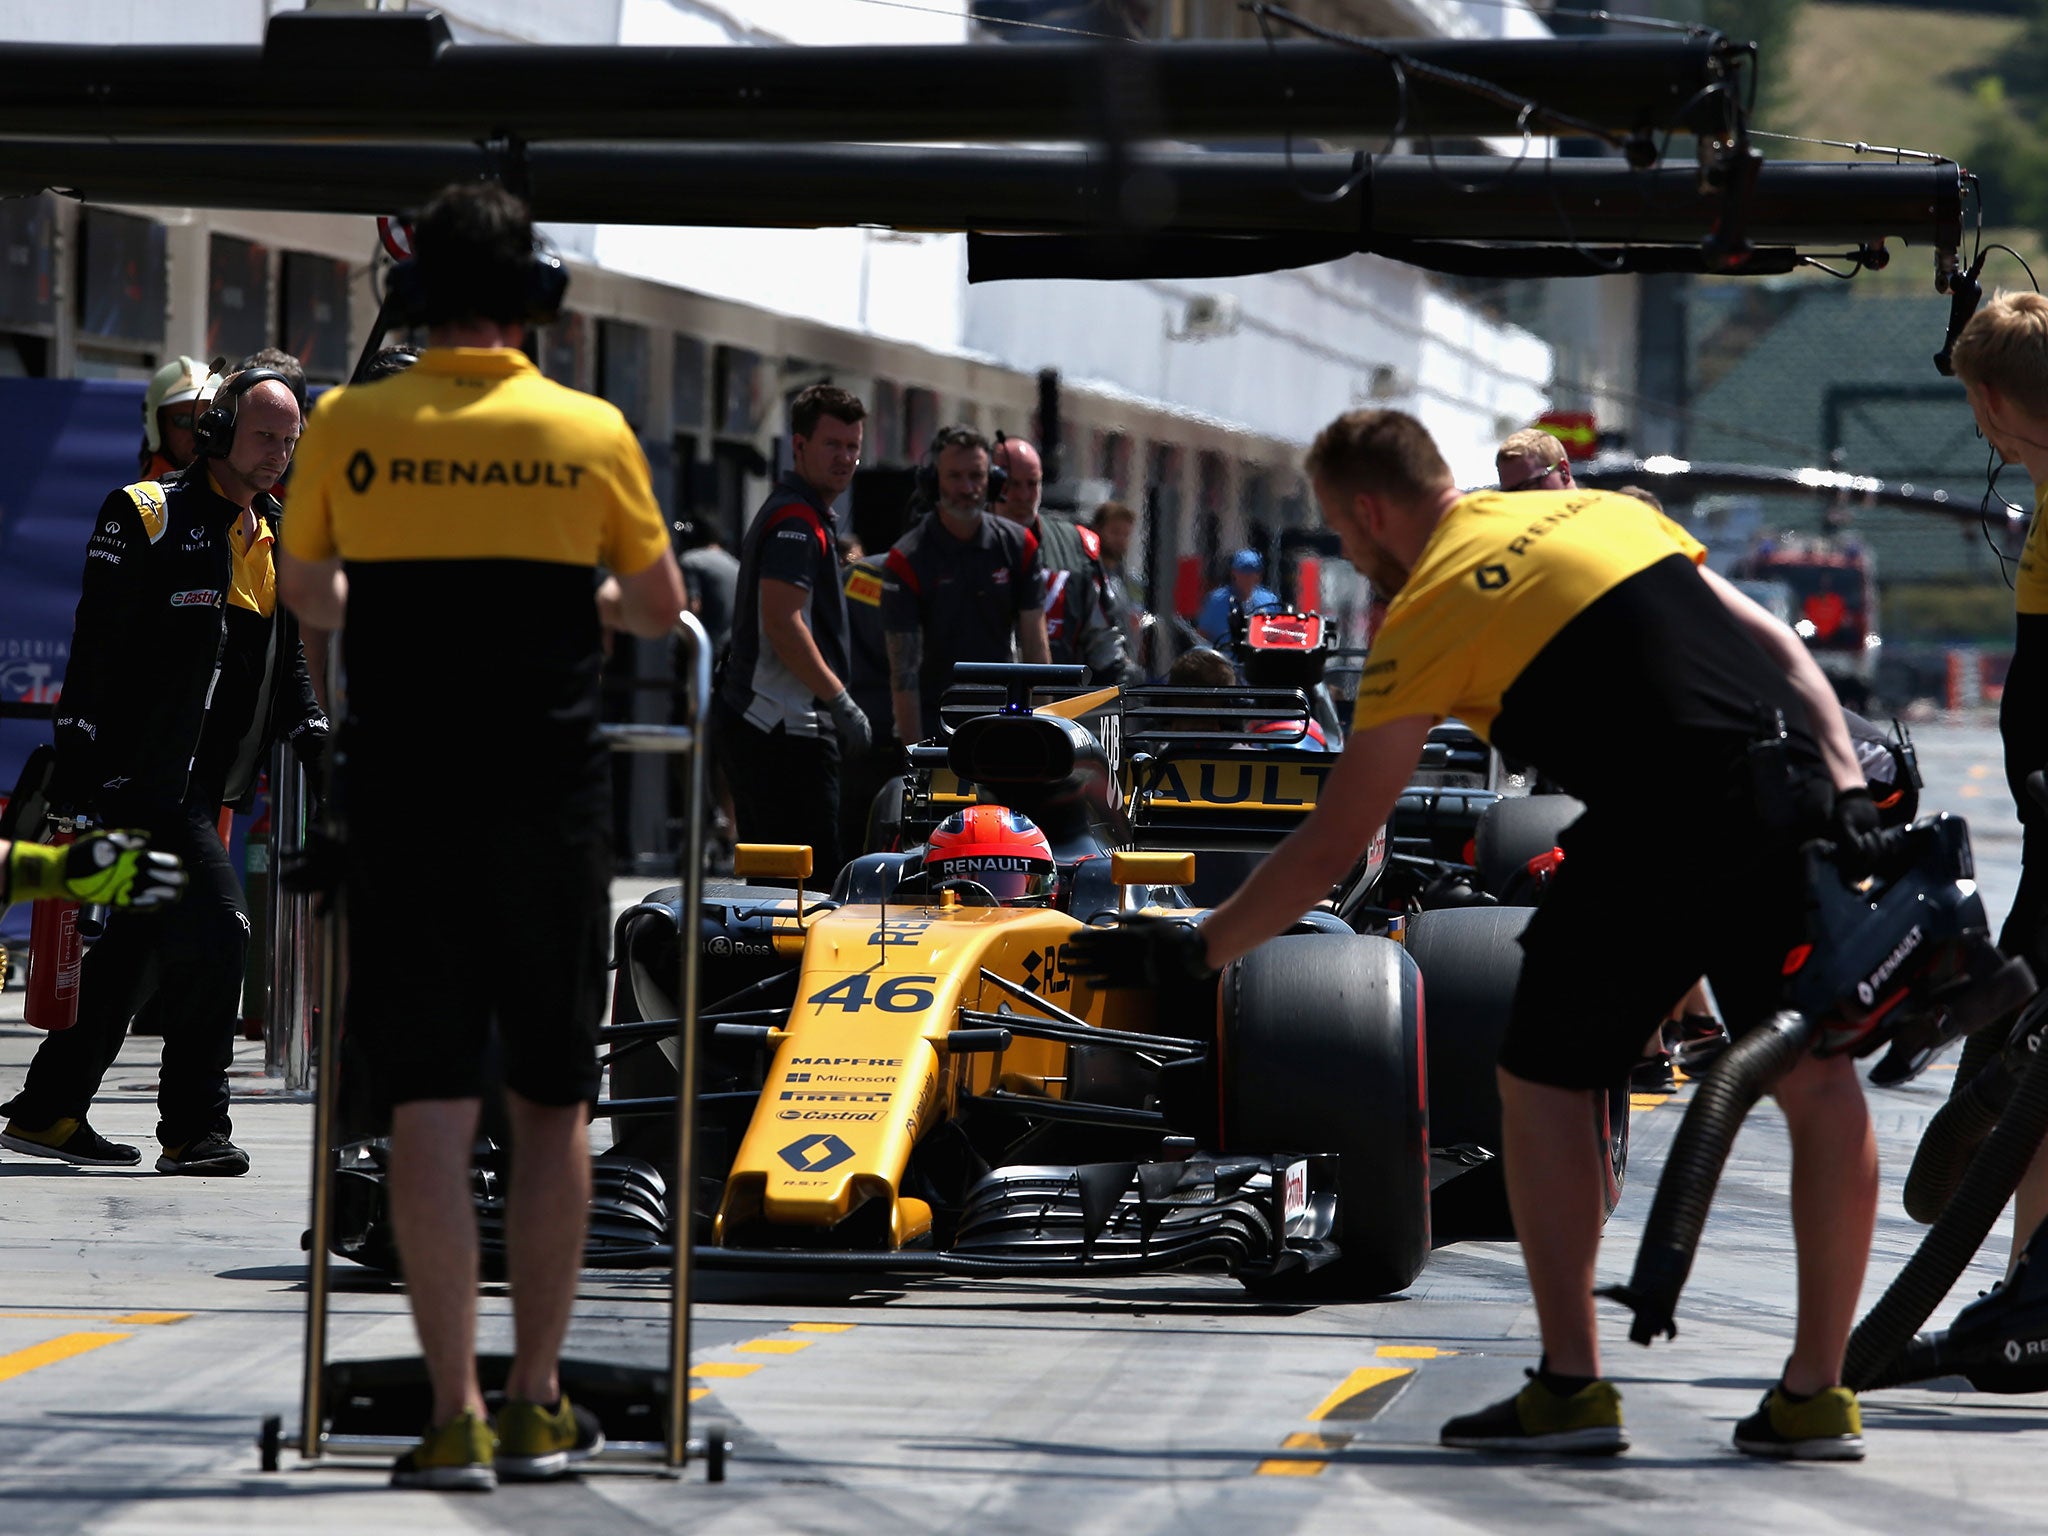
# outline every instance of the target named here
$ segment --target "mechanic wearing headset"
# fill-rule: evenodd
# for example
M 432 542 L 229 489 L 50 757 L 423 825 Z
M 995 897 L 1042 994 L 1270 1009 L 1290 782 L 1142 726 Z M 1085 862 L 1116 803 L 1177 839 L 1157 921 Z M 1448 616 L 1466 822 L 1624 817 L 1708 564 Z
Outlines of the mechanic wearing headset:
M 891 702 L 898 738 L 907 746 L 939 733 L 939 707 L 956 662 L 1010 662 L 1013 635 L 1023 662 L 1045 664 L 1049 659 L 1038 542 L 1033 534 L 1004 518 L 986 516 L 991 463 L 989 442 L 972 428 L 950 425 L 935 435 L 919 490 L 932 508 L 893 545 L 885 558 L 881 612 L 891 674 Z
M 395 1486 L 484 1490 L 504 1478 L 556 1478 L 603 1444 L 597 1420 L 562 1397 L 556 1362 L 577 1291 L 590 1189 L 587 1109 L 600 1084 L 595 1035 L 607 992 L 611 777 L 597 728 L 603 629 L 659 639 L 673 628 L 686 596 L 638 440 L 616 408 L 545 380 L 519 348 L 525 328 L 559 308 L 564 269 L 535 239 L 525 204 L 497 184 L 471 181 L 439 192 L 416 222 L 414 264 L 397 272 L 430 344 L 406 373 L 325 394 L 313 415 L 285 529 L 284 595 L 309 625 L 343 629 L 350 682 L 339 764 L 349 928 L 347 1022 L 392 1113 L 389 1199 L 412 1311 L 434 1393 L 430 1429 L 392 1471 Z M 478 1239 L 470 1183 L 488 1040 L 496 1027 L 514 1158 L 507 1215 L 516 1343 L 504 1408 L 487 1423 L 474 1358 Z M 412 874 L 419 819 L 451 814 L 466 824 L 462 892 L 423 932 Z
M 1155 920 L 1078 936 L 1078 968 L 1115 984 L 1210 973 L 1285 929 L 1351 869 L 1408 784 L 1431 725 L 1452 714 L 1587 801 L 1589 811 L 1562 836 L 1567 856 L 1522 939 L 1525 957 L 1500 1060 L 1505 1172 L 1546 1353 L 1517 1396 L 1443 1426 L 1447 1446 L 1605 1455 L 1627 1448 L 1617 1390 L 1601 1378 L 1592 1289 L 1603 1207 L 1591 1095 L 1624 1078 L 1641 1048 L 1644 1026 L 1703 972 L 1740 1025 L 1760 1023 L 1775 1010 L 1783 958 L 1803 937 L 1802 841 L 1823 831 L 1866 851 L 1877 820 L 1828 683 L 1795 635 L 1701 564 L 1703 547 L 1639 501 L 1592 491 L 1463 495 L 1422 424 L 1396 411 L 1354 411 L 1323 429 L 1306 460 L 1318 502 L 1350 561 L 1393 599 L 1361 680 L 1354 727 L 1317 808 L 1198 929 Z M 1838 1383 L 1875 1221 L 1876 1147 L 1852 1060 L 1806 1058 L 1776 1088 L 1790 1132 L 1799 1290 L 1795 1343 L 1780 1382 L 1734 1436 L 1750 1454 L 1845 1459 L 1863 1454 L 1857 1400 Z M 1672 816 L 1665 787 L 1637 767 L 1642 760 L 1690 763 L 1717 790 Z M 1790 773 L 1767 785 L 1751 768 L 1751 745 L 1782 728 Z M 1607 748 L 1613 710 L 1625 708 L 1647 751 L 1619 756 Z
M 1999 709 L 2007 777 L 2023 829 L 2022 877 L 1998 944 L 2006 954 L 2027 959 L 2038 978 L 2048 979 L 2048 812 L 2025 789 L 2032 772 L 2048 767 L 2048 531 L 2048 310 L 2048 299 L 2032 291 L 1994 295 L 1965 325 L 1952 348 L 1953 373 L 1963 383 L 1979 430 L 2004 463 L 2022 465 L 2035 489 L 2035 513 L 2017 566 L 2015 647 Z M 2014 1264 L 2048 1212 L 2048 1145 L 2036 1154 L 2016 1190 L 2012 1258 Z M 1982 1030 L 1967 1043 L 1952 1091 L 1960 1091 L 2002 1045 L 1994 1030 Z
M 227 1073 L 239 1024 L 249 926 L 239 881 L 216 829 L 223 803 L 280 736 L 315 756 L 326 730 L 293 629 L 276 603 L 272 551 L 278 507 L 271 491 L 288 466 L 302 425 L 296 397 L 277 376 L 254 370 L 226 380 L 194 427 L 198 457 L 184 473 L 117 489 L 101 506 L 87 550 L 62 703 L 55 725 L 56 763 L 48 794 L 53 809 L 82 811 L 98 824 L 137 829 L 183 864 L 192 883 L 187 898 L 158 918 L 117 911 L 81 965 L 78 1021 L 42 1040 L 20 1093 L 0 1108 L 9 1117 L 0 1146 L 74 1164 L 124 1166 L 140 1161 L 139 1149 L 100 1137 L 86 1122 L 87 1111 L 138 1009 L 154 997 L 163 1041 L 156 1170 L 167 1174 L 238 1175 L 248 1170 L 248 1155 L 232 1142 Z
M 1099 687 L 1122 683 L 1128 659 L 1123 630 L 1113 617 L 1101 556 L 1101 542 L 1094 530 L 1040 509 L 1045 474 L 1039 453 L 1030 442 L 1016 438 L 999 438 L 992 450 L 993 468 L 1003 472 L 1002 489 L 992 505 L 996 513 L 1030 533 L 1037 540 L 1044 580 L 1043 607 L 1050 660 L 1057 665 L 1086 665 L 1089 685 Z

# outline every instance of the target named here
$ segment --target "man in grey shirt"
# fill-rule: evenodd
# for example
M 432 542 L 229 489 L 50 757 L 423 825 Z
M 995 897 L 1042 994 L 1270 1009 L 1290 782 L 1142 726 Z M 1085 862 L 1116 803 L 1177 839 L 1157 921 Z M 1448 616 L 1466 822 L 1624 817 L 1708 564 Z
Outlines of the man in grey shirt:
M 715 655 L 723 651 L 729 643 L 741 565 L 739 559 L 720 544 L 716 526 L 704 518 L 693 518 L 678 524 L 679 540 L 684 546 L 679 558 L 692 608 L 704 626 Z

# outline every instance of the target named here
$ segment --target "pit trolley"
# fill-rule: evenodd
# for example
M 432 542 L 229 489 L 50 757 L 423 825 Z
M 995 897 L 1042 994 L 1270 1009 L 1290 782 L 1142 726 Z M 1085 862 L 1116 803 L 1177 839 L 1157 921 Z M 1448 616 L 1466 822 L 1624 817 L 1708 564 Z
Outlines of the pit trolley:
M 338 1361 L 329 1359 L 330 1238 L 334 1201 L 342 935 L 346 915 L 337 898 L 327 905 L 313 1074 L 315 1114 L 305 1344 L 299 1433 L 287 1437 L 279 1415 L 264 1419 L 258 1444 L 264 1471 L 277 1471 L 285 1447 L 309 1462 L 332 1456 L 386 1457 L 409 1449 L 431 1408 L 423 1361 L 414 1358 Z M 669 1476 L 679 1476 L 692 1453 L 704 1459 L 708 1481 L 723 1481 L 727 1441 L 717 1425 L 694 1442 L 689 1436 L 689 1370 L 692 1269 L 690 1242 L 673 1243 L 667 1359 L 659 1369 L 565 1358 L 559 1364 L 565 1391 L 599 1417 L 607 1443 L 594 1462 L 651 1464 Z M 703 734 L 711 687 L 711 654 L 706 633 L 693 615 L 682 613 L 675 632 L 689 688 L 686 725 L 618 724 L 599 728 L 610 750 L 686 756 L 686 817 L 678 870 L 685 911 L 695 910 L 702 891 L 702 847 L 707 775 Z M 677 1133 L 674 1151 L 677 1189 L 692 1189 L 698 1072 L 698 946 L 679 944 Z M 509 1357 L 484 1355 L 476 1362 L 487 1394 L 502 1383 Z

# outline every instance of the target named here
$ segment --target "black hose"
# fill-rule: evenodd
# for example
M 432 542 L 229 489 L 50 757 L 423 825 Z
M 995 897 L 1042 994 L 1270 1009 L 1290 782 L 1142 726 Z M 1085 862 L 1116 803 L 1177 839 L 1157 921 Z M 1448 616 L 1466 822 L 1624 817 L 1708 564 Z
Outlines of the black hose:
M 1978 1251 L 2048 1131 L 2048 1052 L 2039 1052 L 2021 1077 L 2008 1109 L 1985 1140 L 1954 1195 L 1902 1271 L 1850 1337 L 1844 1367 L 1844 1384 L 1857 1391 L 1894 1376 L 1894 1363 Z
M 2048 1009 L 2048 992 L 2044 992 L 2007 1020 L 1968 1036 L 1950 1098 L 1930 1120 L 1915 1154 L 1904 1190 L 1904 1205 L 1911 1218 L 1926 1225 L 1938 1219 L 1953 1196 L 1978 1149 L 2006 1109 L 2043 1032 L 2043 1015 Z
M 1940 1218 L 1961 1184 L 1980 1146 L 1996 1127 L 2012 1097 L 2018 1078 L 2004 1060 L 1996 1060 L 1960 1088 L 1932 1117 L 1917 1148 L 1904 1187 L 1904 1208 L 1911 1219 L 1926 1226 Z
M 1786 1011 L 1740 1037 L 1705 1076 L 1674 1138 L 1645 1227 L 1630 1283 L 1598 1292 L 1635 1310 L 1630 1339 L 1647 1347 L 1659 1333 L 1674 1337 L 1676 1301 L 1689 1275 L 1705 1219 L 1736 1134 L 1753 1106 L 1803 1057 L 1814 1039 L 1815 1025 L 1803 1015 Z

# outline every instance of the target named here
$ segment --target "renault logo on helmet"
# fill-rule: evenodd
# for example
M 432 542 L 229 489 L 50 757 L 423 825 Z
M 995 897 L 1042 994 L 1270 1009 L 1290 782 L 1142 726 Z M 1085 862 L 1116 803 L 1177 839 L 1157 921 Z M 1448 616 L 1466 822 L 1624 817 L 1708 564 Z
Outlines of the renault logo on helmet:
M 375 479 L 376 465 L 366 450 L 358 450 L 349 461 L 345 471 L 348 482 L 355 493 L 359 495 L 364 493 Z

